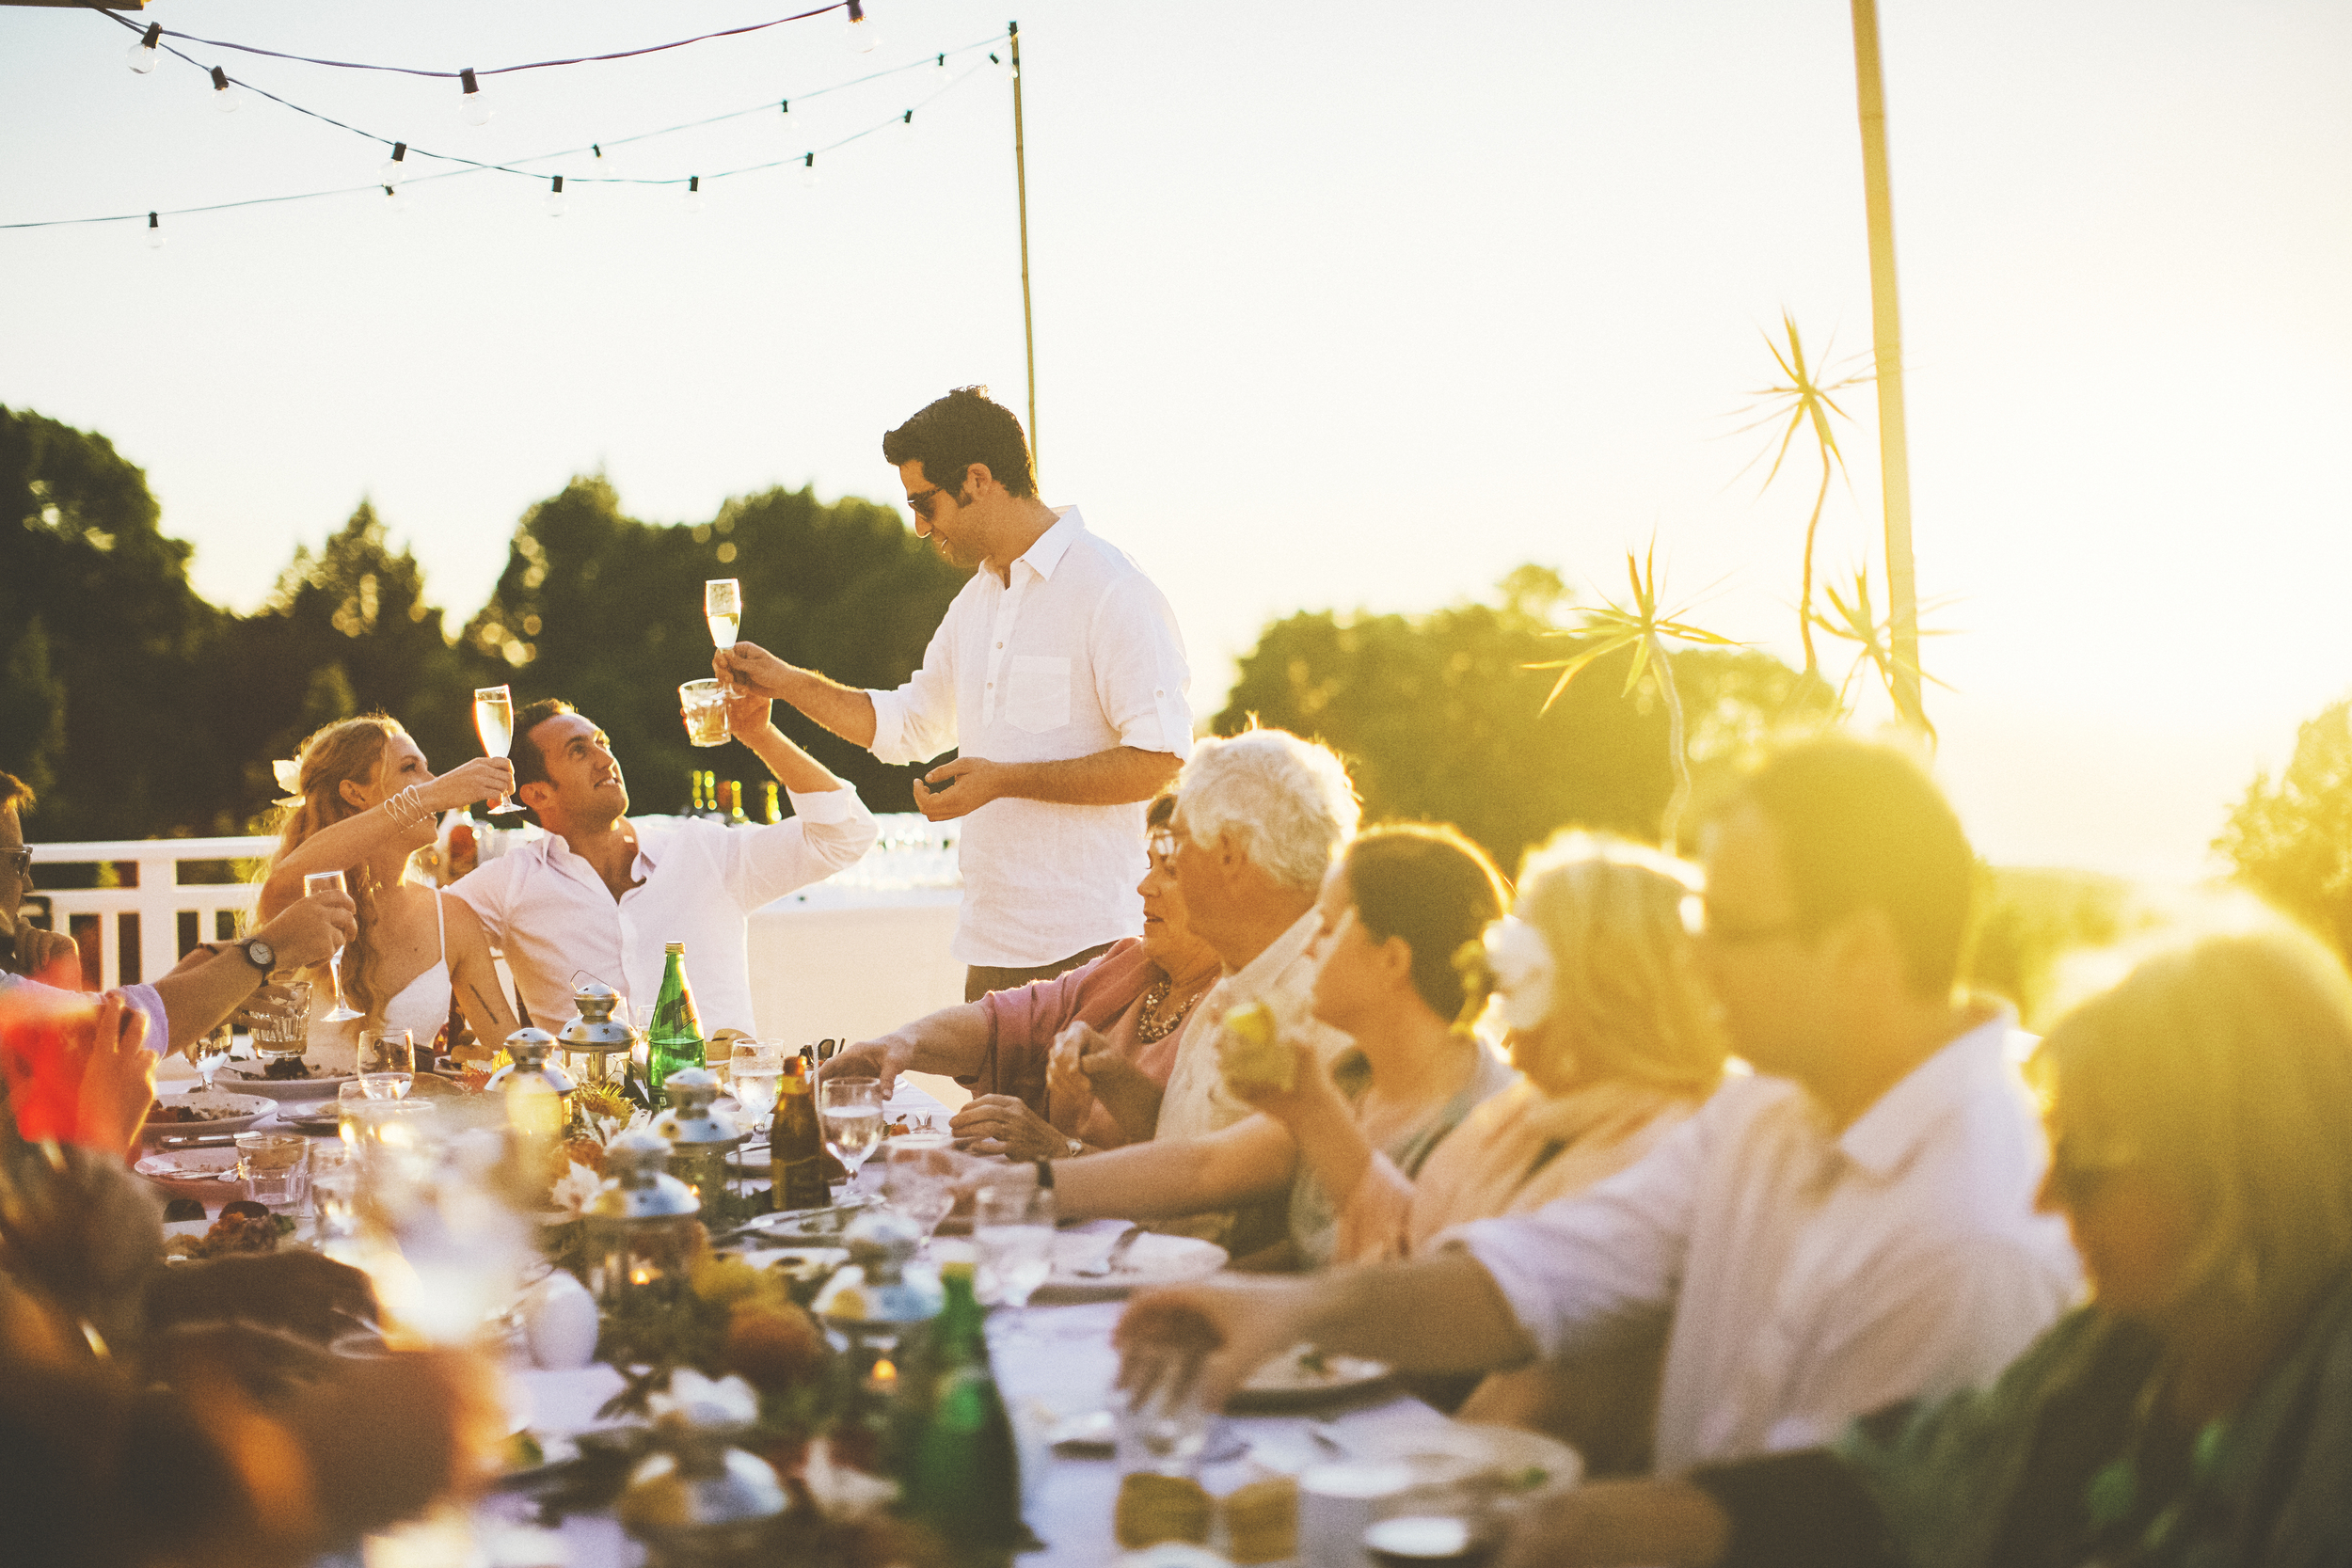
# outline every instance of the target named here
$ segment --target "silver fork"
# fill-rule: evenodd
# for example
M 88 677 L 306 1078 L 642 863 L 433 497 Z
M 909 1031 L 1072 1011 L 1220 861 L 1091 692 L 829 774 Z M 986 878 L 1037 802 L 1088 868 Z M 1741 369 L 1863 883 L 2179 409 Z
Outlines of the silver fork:
M 1107 1276 L 1120 1267 L 1126 1254 L 1144 1232 L 1140 1225 L 1129 1224 L 1099 1259 L 1073 1270 L 1074 1276 L 1089 1278 L 1100 1278 Z

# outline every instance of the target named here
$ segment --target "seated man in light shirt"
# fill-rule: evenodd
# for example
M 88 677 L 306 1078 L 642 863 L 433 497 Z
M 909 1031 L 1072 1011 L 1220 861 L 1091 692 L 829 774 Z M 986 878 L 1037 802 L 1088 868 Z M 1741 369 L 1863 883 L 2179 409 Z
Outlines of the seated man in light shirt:
M 1313 1020 L 1309 1006 L 1316 969 L 1311 952 L 1318 924 L 1315 903 L 1332 859 L 1355 832 L 1360 809 L 1343 765 L 1329 750 L 1278 729 L 1197 741 L 1179 777 L 1177 811 L 1159 848 L 1175 878 L 1192 932 L 1217 954 L 1223 975 L 1185 1017 L 1161 1105 L 1155 1138 L 1188 1137 L 1219 1131 L 1257 1110 L 1224 1083 L 1220 1045 L 1225 1013 L 1250 1003 L 1266 1003 L 1290 1036 L 1306 1039 L 1326 1065 L 1350 1044 L 1347 1036 Z M 1206 1236 L 1242 1256 L 1287 1234 L 1284 1199 L 1236 1214 L 1215 1214 L 1154 1227 Z
M 856 863 L 876 841 L 879 828 L 855 793 L 774 727 L 766 699 L 745 696 L 728 705 L 731 732 L 758 756 L 787 791 L 794 816 L 779 823 L 746 829 L 697 818 L 630 817 L 623 772 L 601 729 L 564 702 L 542 700 L 518 713 L 512 749 L 516 801 L 533 812 L 548 836 L 486 863 L 453 884 L 504 954 L 531 1021 L 551 1031 L 574 1015 L 575 974 L 596 977 L 628 999 L 641 1024 L 660 993 L 667 942 L 680 942 L 705 1038 L 722 1028 L 755 1033 L 748 972 L 745 916 L 752 911 Z
M 1659 1474 L 1822 1443 L 1851 1419 L 1902 1400 L 1987 1383 L 2076 1296 L 2081 1277 L 2062 1220 L 2035 1209 L 2048 1149 L 2015 1064 L 2020 1039 L 2007 1011 L 1953 994 L 1975 865 L 1962 828 L 1923 771 L 1897 752 L 1833 739 L 1782 752 L 1750 779 L 1707 832 L 1703 955 L 1737 1053 L 1752 1064 L 1633 1168 L 1533 1213 L 1459 1227 L 1430 1260 L 1346 1271 L 1282 1286 L 1209 1286 L 1143 1298 L 1120 1324 L 1127 1382 L 1202 1376 L 1212 1403 L 1261 1362 L 1300 1340 L 1425 1371 L 1470 1371 L 1548 1357 L 1603 1354 L 1670 1319 L 1652 1465 Z

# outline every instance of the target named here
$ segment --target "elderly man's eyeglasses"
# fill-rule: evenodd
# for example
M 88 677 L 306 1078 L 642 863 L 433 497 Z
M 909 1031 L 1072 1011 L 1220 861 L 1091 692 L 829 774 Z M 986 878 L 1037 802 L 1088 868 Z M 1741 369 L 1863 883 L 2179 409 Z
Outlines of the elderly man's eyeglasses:
M 0 847 L 0 870 L 11 870 L 19 877 L 28 876 L 32 863 L 32 853 L 29 847 Z
M 912 511 L 924 521 L 930 521 L 938 498 L 946 493 L 943 487 L 934 486 L 907 496 L 907 503 Z
M 1172 860 L 1177 850 L 1179 840 L 1173 830 L 1164 827 L 1151 831 L 1147 837 L 1147 851 L 1154 861 L 1163 863 Z

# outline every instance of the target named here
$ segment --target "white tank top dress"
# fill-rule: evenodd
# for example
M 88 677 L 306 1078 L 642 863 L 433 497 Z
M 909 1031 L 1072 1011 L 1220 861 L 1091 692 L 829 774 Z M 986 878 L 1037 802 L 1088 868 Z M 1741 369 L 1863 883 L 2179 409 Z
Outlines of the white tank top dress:
M 446 953 L 446 925 L 441 901 L 443 895 L 435 892 L 438 953 L 436 963 L 421 974 L 386 1003 L 383 1011 L 383 1027 L 409 1031 L 416 1045 L 422 1048 L 434 1038 L 447 1019 L 451 1006 L 453 987 Z

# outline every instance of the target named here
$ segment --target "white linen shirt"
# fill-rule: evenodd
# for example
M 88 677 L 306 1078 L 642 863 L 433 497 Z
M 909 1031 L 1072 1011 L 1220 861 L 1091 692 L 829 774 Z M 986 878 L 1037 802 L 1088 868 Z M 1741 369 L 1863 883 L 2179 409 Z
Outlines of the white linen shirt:
M 1761 1076 L 1732 1079 L 1644 1161 L 1592 1189 L 1526 1215 L 1475 1222 L 1439 1238 L 1465 1246 L 1492 1275 L 1519 1321 L 1546 1355 L 1607 1346 L 1616 1329 L 1672 1312 L 1654 1448 L 1658 1474 L 1824 1443 L 1852 1418 L 1902 1400 L 1987 1384 L 2078 1296 L 2081 1275 L 2062 1220 L 2033 1208 L 2048 1154 L 2031 1101 L 2008 1054 L 2012 1021 L 2002 1015 L 1949 1042 L 1835 1136 L 1817 1101 L 1792 1082 Z
M 748 974 L 745 916 L 751 911 L 855 863 L 877 839 L 878 827 L 851 787 L 789 795 L 795 816 L 779 823 L 746 829 L 705 819 L 654 816 L 629 818 L 639 839 L 631 875 L 642 882 L 616 899 L 594 867 L 553 833 L 484 864 L 450 888 L 474 910 L 504 955 L 535 1026 L 554 1032 L 574 1015 L 575 973 L 596 976 L 628 999 L 640 1027 L 659 995 L 668 941 L 684 942 L 687 974 L 705 1035 L 725 1027 L 755 1033 Z
M 1320 922 L 1319 912 L 1311 908 L 1241 970 L 1223 975 L 1188 1013 L 1181 1030 L 1153 1134 L 1155 1140 L 1199 1136 L 1216 1132 L 1255 1113 L 1256 1107 L 1234 1093 L 1224 1081 L 1220 1047 L 1225 1014 L 1258 1001 L 1267 1005 L 1284 1034 L 1305 1036 L 1324 1066 L 1354 1043 L 1348 1035 L 1312 1018 L 1310 1008 L 1317 968 L 1311 949 Z
M 888 764 L 922 763 L 960 746 L 961 755 L 1006 763 L 1070 760 L 1121 747 L 1188 756 L 1191 735 L 1187 668 L 1181 635 L 1165 596 L 1124 552 L 1088 531 L 1077 508 L 1069 507 L 1010 567 L 1006 583 L 983 567 L 952 601 L 909 683 L 892 691 L 869 691 L 877 721 L 872 753 Z M 959 849 L 963 895 L 951 955 L 967 965 L 1023 968 L 1043 965 L 1142 930 L 1138 883 L 1146 870 L 1144 802 L 1086 807 L 1009 797 L 993 800 L 961 819 Z

